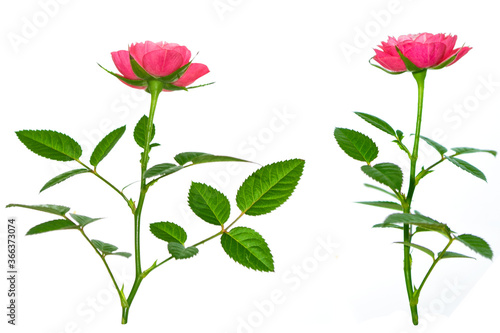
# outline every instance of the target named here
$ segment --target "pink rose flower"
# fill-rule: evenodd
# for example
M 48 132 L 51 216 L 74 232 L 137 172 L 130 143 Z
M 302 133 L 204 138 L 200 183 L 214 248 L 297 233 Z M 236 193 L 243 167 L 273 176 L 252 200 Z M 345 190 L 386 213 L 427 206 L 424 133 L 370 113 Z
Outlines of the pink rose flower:
M 441 34 L 420 33 L 400 36 L 396 39 L 393 37 L 389 37 L 387 42 L 381 42 L 380 49 L 374 49 L 376 54 L 373 58 L 376 61 L 386 70 L 396 73 L 401 73 L 407 71 L 413 72 L 425 69 L 439 69 L 453 64 L 466 54 L 472 48 L 465 46 L 458 48 L 454 48 L 458 36 L 447 35 L 440 33 Z
M 183 46 L 173 43 L 160 42 L 156 43 L 149 41 L 132 44 L 127 51 L 122 50 L 111 53 L 113 61 L 118 70 L 123 76 L 112 73 L 124 83 L 134 88 L 141 89 L 147 89 L 147 80 L 154 79 L 164 82 L 164 91 L 179 90 L 183 90 L 199 78 L 209 72 L 208 66 L 200 63 L 190 63 L 191 53 L 189 49 Z M 136 65 L 134 69 L 133 63 Z

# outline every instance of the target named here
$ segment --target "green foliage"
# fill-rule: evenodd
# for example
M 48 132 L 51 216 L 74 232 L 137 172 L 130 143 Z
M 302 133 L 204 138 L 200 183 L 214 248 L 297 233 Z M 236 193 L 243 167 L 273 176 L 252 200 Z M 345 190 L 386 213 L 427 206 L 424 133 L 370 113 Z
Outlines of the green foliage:
M 175 173 L 176 172 L 184 168 L 182 167 L 184 166 L 180 166 L 170 163 L 163 163 L 154 166 L 150 168 L 145 172 L 144 176 L 145 178 L 149 178 L 157 176 L 164 176 Z
M 387 194 L 397 199 L 398 198 L 395 194 L 388 191 L 377 186 L 365 183 L 364 186 L 368 187 L 369 188 L 374 189 Z
M 90 241 L 97 249 L 101 251 L 102 255 L 114 255 L 121 256 L 127 258 L 131 257 L 131 254 L 127 252 L 114 252 L 119 248 L 114 245 L 97 240 L 94 239 Z
M 426 137 L 422 136 L 419 137 L 432 147 L 437 150 L 440 155 L 442 156 L 447 152 L 447 148 L 446 148 L 438 143 Z
M 356 203 L 367 205 L 384 208 L 396 210 L 401 211 L 403 211 L 403 209 L 400 203 L 393 202 L 387 201 L 366 201 L 362 202 L 358 202 Z
M 170 222 L 158 222 L 150 224 L 150 230 L 153 235 L 162 240 L 168 242 L 175 242 L 179 243 L 184 244 L 187 239 L 187 235 L 183 228 L 174 223 Z
M 493 257 L 493 252 L 491 248 L 488 243 L 481 238 L 470 234 L 463 234 L 456 237 L 456 239 L 468 247 L 472 250 L 484 257 L 491 260 Z
M 36 226 L 32 228 L 28 231 L 26 235 L 31 235 L 43 233 L 52 231 L 70 229 L 75 229 L 79 227 L 70 221 L 63 219 L 57 219 L 59 220 L 54 220 L 43 223 Z
M 58 215 L 64 217 L 65 215 L 70 209 L 69 207 L 56 205 L 47 204 L 41 205 L 32 205 L 14 204 L 10 204 L 6 206 L 7 208 L 12 207 L 19 207 L 36 210 L 53 214 Z
M 82 153 L 82 150 L 79 144 L 69 136 L 55 131 L 47 130 L 21 130 L 16 133 L 20 141 L 30 150 L 36 154 L 49 159 L 60 161 L 65 161 L 78 160 Z
M 335 128 L 334 135 L 336 140 L 340 147 L 344 152 L 355 160 L 364 161 L 369 164 L 371 162 L 378 156 L 378 149 L 375 143 L 367 136 L 363 134 L 353 130 L 342 128 Z
M 98 249 L 105 254 L 111 253 L 117 250 L 119 248 L 115 246 L 114 245 L 97 240 L 91 240 L 92 244 Z
M 272 255 L 267 244 L 260 234 L 250 228 L 242 227 L 236 227 L 223 234 L 221 238 L 221 244 L 226 253 L 234 260 L 244 266 L 255 270 L 268 272 L 270 271 L 274 271 L 274 264 Z
M 357 115 L 370 124 L 388 134 L 392 136 L 397 137 L 395 131 L 388 123 L 381 119 L 375 116 L 368 114 L 360 112 L 353 112 Z
M 196 152 L 185 152 L 183 153 L 177 154 L 174 158 L 176 162 L 180 165 L 184 165 L 189 162 L 192 162 L 193 165 L 196 164 L 215 162 L 251 162 L 249 161 L 229 156 L 215 155 L 206 153 Z
M 113 148 L 120 139 L 125 132 L 126 128 L 125 126 L 118 128 L 111 132 L 102 139 L 95 148 L 90 158 L 90 164 L 95 167 L 104 159 Z
M 434 252 L 427 248 L 423 246 L 408 242 L 393 242 L 396 244 L 400 244 L 408 246 L 419 250 L 429 255 L 434 261 Z
M 474 148 L 464 147 L 457 147 L 453 148 L 450 148 L 456 153 L 455 155 L 467 154 L 474 153 L 482 152 L 492 154 L 490 155 L 496 156 L 497 154 L 497 152 L 493 150 L 486 150 Z
M 148 121 L 148 117 L 144 115 L 138 122 L 135 127 L 134 130 L 134 138 L 136 142 L 140 147 L 144 149 L 145 148 L 146 140 L 147 127 Z M 151 133 L 150 143 L 152 141 L 155 135 L 155 127 L 153 123 L 152 135 Z
M 200 183 L 192 182 L 188 196 L 188 202 L 190 207 L 195 214 L 203 220 L 209 223 L 222 226 L 228 220 L 230 213 L 230 204 L 225 195 L 208 185 Z
M 91 172 L 89 170 L 85 169 L 74 169 L 76 170 L 71 170 L 63 173 L 51 179 L 44 185 L 40 191 L 41 192 L 53 186 L 66 180 L 71 177 L 79 174 Z
M 257 170 L 245 180 L 239 189 L 236 196 L 237 207 L 245 214 L 254 216 L 269 213 L 283 204 L 292 194 L 302 174 L 305 162 L 300 159 L 294 159 L 266 165 Z
M 168 250 L 169 252 L 176 260 L 181 259 L 186 259 L 190 258 L 194 256 L 199 252 L 197 248 L 195 247 L 191 247 L 185 248 L 184 245 L 176 242 L 172 242 L 168 243 Z
M 471 259 L 475 259 L 475 258 L 458 253 L 449 251 L 446 251 L 442 256 L 441 255 L 442 252 L 440 252 L 439 251 L 438 256 L 441 256 L 441 260 L 442 259 L 453 258 L 462 258 Z
M 87 225 L 88 224 L 96 221 L 101 219 L 103 218 L 91 218 L 86 216 L 75 214 L 70 213 L 70 216 L 82 227 Z
M 465 161 L 454 157 L 448 156 L 444 157 L 452 163 L 458 167 L 481 179 L 485 181 L 486 181 L 486 178 L 483 172 L 476 168 L 476 167 Z
M 394 164 L 390 163 L 380 163 L 373 166 L 365 165 L 361 167 L 361 170 L 367 175 L 378 182 L 387 186 L 394 190 L 400 191 L 402 185 L 403 179 L 403 175 L 400 167 Z
M 401 213 L 396 213 L 388 216 L 384 222 L 384 224 L 388 223 L 389 224 L 408 224 L 413 225 L 429 230 L 438 232 L 444 235 L 449 238 L 451 237 L 451 231 L 447 225 L 434 220 L 428 217 L 422 215 Z

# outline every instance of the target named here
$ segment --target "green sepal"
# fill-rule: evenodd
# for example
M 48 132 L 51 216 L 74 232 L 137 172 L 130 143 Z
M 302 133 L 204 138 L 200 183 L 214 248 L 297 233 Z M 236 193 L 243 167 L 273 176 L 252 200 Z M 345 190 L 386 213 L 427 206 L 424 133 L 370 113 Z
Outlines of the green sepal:
M 100 67 L 110 74 L 117 78 L 121 81 L 133 86 L 140 87 L 147 87 L 148 85 L 147 81 L 145 80 L 138 80 L 128 79 L 118 74 L 112 72 L 108 70 L 99 64 L 98 64 Z
M 369 64 L 389 74 L 393 75 L 397 75 L 407 72 L 405 71 L 397 72 L 393 72 L 386 69 L 382 67 L 371 62 L 374 57 L 373 57 L 369 59 Z
M 133 58 L 133 56 L 129 53 L 130 62 L 132 69 L 136 76 L 142 79 L 147 80 L 154 79 L 154 77 L 149 74 L 144 68 L 139 65 L 137 61 Z
M 407 57 L 403 55 L 399 48 L 397 46 L 395 47 L 401 59 L 404 63 L 408 71 L 413 72 L 419 72 L 425 69 L 420 68 L 411 62 Z

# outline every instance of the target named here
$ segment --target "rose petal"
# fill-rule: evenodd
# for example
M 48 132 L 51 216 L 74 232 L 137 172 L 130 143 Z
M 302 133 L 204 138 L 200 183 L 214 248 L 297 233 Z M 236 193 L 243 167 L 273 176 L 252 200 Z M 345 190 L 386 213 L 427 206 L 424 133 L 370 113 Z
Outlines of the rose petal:
M 442 43 L 430 43 L 426 44 L 418 43 L 412 43 L 410 44 L 406 44 L 401 46 L 401 52 L 415 65 L 420 68 L 427 68 L 435 66 L 442 62 L 444 58 L 443 57 L 446 50 L 446 46 Z
M 178 47 L 174 47 L 172 50 L 179 53 L 183 58 L 182 66 L 186 65 L 190 60 L 191 56 L 191 52 L 190 51 L 187 47 L 183 46 L 176 46 Z
M 124 50 L 120 50 L 120 51 L 113 52 L 111 53 L 113 62 L 114 62 L 116 67 L 118 70 L 125 78 L 130 79 L 140 79 L 135 74 L 132 69 L 130 61 L 130 56 L 129 52 Z
M 378 50 L 375 50 L 376 54 L 376 55 L 373 59 L 379 63 L 382 67 L 391 71 L 398 72 L 405 71 L 406 67 L 404 63 L 399 56 L 394 56 L 388 55 L 388 54 Z
M 143 67 L 143 59 L 144 55 L 151 51 L 160 50 L 162 49 L 162 46 L 158 45 L 160 43 L 156 43 L 149 41 L 147 41 L 143 43 L 137 43 L 130 45 L 129 50 L 130 53 L 137 62 Z
M 146 53 L 143 58 L 143 67 L 149 74 L 157 77 L 161 77 L 166 76 L 172 73 L 181 67 L 183 62 L 183 56 L 176 51 L 170 50 L 161 49 Z
M 456 54 L 458 52 L 457 56 L 453 62 L 446 66 L 449 66 L 455 63 L 472 49 L 471 47 L 467 47 L 465 46 L 460 49 L 455 49 L 453 54 L 452 55 Z
M 185 87 L 191 84 L 199 78 L 204 75 L 210 72 L 207 66 L 203 64 L 199 63 L 192 63 L 187 70 L 183 76 L 178 80 L 172 83 L 173 85 L 181 87 Z
M 446 45 L 446 51 L 444 57 L 444 59 L 447 59 L 451 56 L 456 53 L 454 49 L 455 43 L 456 45 L 457 36 L 447 36 L 443 39 L 442 43 Z

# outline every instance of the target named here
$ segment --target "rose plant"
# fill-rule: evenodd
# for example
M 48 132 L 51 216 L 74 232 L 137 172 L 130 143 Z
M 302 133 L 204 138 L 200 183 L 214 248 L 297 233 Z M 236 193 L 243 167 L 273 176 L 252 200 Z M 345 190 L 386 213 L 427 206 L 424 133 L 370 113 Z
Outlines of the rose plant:
M 410 71 L 417 82 L 418 92 L 417 115 L 413 146 L 411 150 L 405 145 L 403 132 L 395 129 L 382 119 L 366 113 L 354 112 L 362 119 L 392 137 L 392 141 L 401 149 L 410 161 L 410 169 L 407 192 L 403 191 L 403 172 L 397 164 L 384 162 L 372 165 L 379 152 L 375 143 L 367 136 L 354 130 L 343 128 L 335 128 L 334 135 L 340 148 L 352 158 L 367 163 L 360 168 L 367 176 L 385 186 L 385 188 L 369 184 L 364 184 L 370 188 L 380 191 L 390 196 L 393 201 L 371 201 L 359 202 L 363 204 L 395 210 L 400 212 L 388 216 L 383 223 L 375 224 L 375 228 L 395 228 L 403 232 L 403 240 L 395 243 L 403 245 L 404 253 L 404 270 L 405 282 L 413 324 L 418 325 L 418 314 L 417 307 L 422 289 L 438 262 L 448 258 L 469 258 L 471 257 L 448 250 L 454 241 L 458 241 L 484 257 L 492 259 L 493 253 L 488 243 L 481 238 L 470 234 L 458 234 L 450 229 L 447 224 L 439 222 L 413 209 L 412 204 L 416 186 L 440 164 L 447 161 L 486 182 L 486 177 L 479 169 L 456 156 L 474 153 L 488 153 L 496 157 L 496 151 L 464 147 L 451 148 L 451 153 L 447 148 L 431 139 L 421 135 L 424 88 L 425 77 L 429 69 L 438 70 L 453 64 L 470 51 L 470 47 L 455 48 L 456 36 L 441 34 L 422 33 L 402 36 L 397 38 L 389 37 L 388 42 L 382 42 L 379 49 L 375 49 L 376 54 L 373 58 L 379 65 L 371 64 L 390 74 L 401 74 Z M 432 258 L 432 263 L 418 287 L 412 282 L 412 249 L 423 252 Z M 435 232 L 445 237 L 446 241 L 443 250 L 436 252 L 415 242 L 416 236 L 424 232 Z M 426 167 L 417 168 L 419 145 L 422 141 L 435 149 L 439 157 L 436 162 Z
M 264 238 L 253 229 L 241 226 L 233 227 L 244 215 L 256 216 L 269 213 L 283 204 L 295 190 L 303 171 L 304 160 L 294 159 L 269 164 L 258 169 L 244 181 L 237 192 L 235 201 L 240 213 L 230 223 L 230 202 L 226 196 L 211 186 L 193 181 L 188 191 L 188 206 L 203 221 L 218 227 L 219 231 L 191 245 L 186 246 L 187 232 L 179 225 L 168 221 L 150 222 L 150 231 L 157 238 L 167 243 L 166 249 L 169 253 L 166 258 L 154 260 L 144 269 L 142 264 L 140 227 L 142 212 L 147 192 L 155 184 L 164 178 L 189 167 L 214 162 L 250 162 L 239 158 L 196 152 L 185 152 L 177 154 L 171 161 L 148 167 L 151 150 L 160 144 L 152 142 L 155 134 L 154 116 L 159 96 L 162 91 L 184 91 L 207 85 L 189 86 L 210 71 L 205 64 L 193 63 L 189 48 L 172 43 L 146 41 L 130 45 L 129 50 L 122 50 L 112 53 L 112 59 L 121 75 L 105 70 L 132 88 L 143 89 L 151 95 L 150 114 L 142 116 L 136 125 L 133 134 L 136 143 L 142 150 L 140 159 L 141 171 L 139 177 L 140 189 L 136 199 L 129 197 L 126 191 L 128 185 L 121 190 L 98 172 L 97 167 L 112 150 L 126 131 L 126 125 L 118 128 L 106 135 L 97 145 L 91 155 L 88 164 L 81 160 L 82 150 L 80 145 L 67 135 L 52 130 L 21 130 L 16 133 L 20 141 L 29 149 L 40 156 L 57 161 L 74 161 L 82 167 L 65 172 L 49 180 L 42 188 L 40 193 L 76 175 L 90 173 L 97 177 L 122 198 L 133 216 L 134 250 L 135 278 L 127 297 L 124 286 L 117 281 L 106 259 L 110 256 L 132 257 L 131 253 L 119 251 L 116 246 L 87 236 L 86 226 L 101 219 L 69 212 L 71 208 L 61 205 L 45 204 L 39 205 L 11 204 L 6 207 L 21 207 L 56 215 L 57 219 L 42 223 L 30 229 L 27 234 L 31 235 L 60 230 L 77 230 L 100 258 L 116 289 L 122 308 L 122 323 L 127 324 L 130 308 L 141 283 L 150 273 L 169 261 L 191 258 L 199 252 L 198 247 L 208 241 L 219 237 L 223 249 L 233 260 L 250 269 L 269 272 L 274 270 L 273 256 Z

